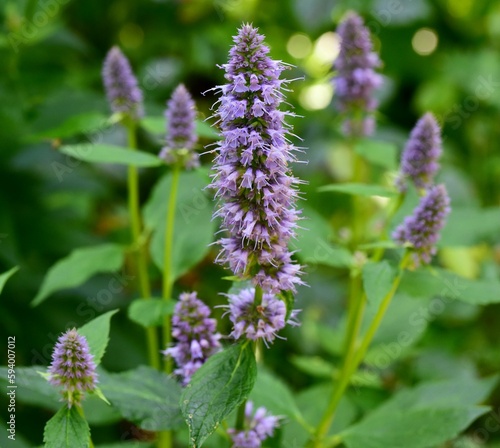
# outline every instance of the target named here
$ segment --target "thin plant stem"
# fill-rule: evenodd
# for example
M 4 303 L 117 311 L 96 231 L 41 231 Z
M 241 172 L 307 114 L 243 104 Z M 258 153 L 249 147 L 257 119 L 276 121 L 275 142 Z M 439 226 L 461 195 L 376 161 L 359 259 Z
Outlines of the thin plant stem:
M 405 268 L 408 262 L 410 254 L 407 252 L 402 259 L 399 266 L 399 271 L 389 291 L 384 297 L 375 316 L 363 338 L 359 347 L 353 355 L 349 355 L 344 363 L 338 382 L 332 394 L 327 408 L 316 430 L 315 436 L 308 446 L 318 448 L 323 446 L 322 441 L 326 435 L 332 423 L 339 403 L 346 389 L 350 382 L 351 377 L 355 372 L 362 361 L 373 338 L 400 283 Z M 349 358 L 350 362 L 346 362 Z
M 174 230 L 177 194 L 181 168 L 177 163 L 173 168 L 171 185 L 166 217 L 164 245 L 163 272 L 163 284 L 162 295 L 164 301 L 169 302 L 172 298 L 173 279 L 172 278 L 172 253 Z M 168 347 L 171 342 L 171 325 L 170 316 L 166 315 L 164 320 L 163 327 L 163 346 Z M 172 371 L 172 361 L 170 357 L 165 358 L 164 370 L 169 375 Z
M 131 227 L 131 231 L 132 245 L 136 251 L 135 264 L 135 269 L 138 276 L 138 282 L 140 294 L 143 299 L 147 300 L 151 299 L 151 294 L 149 277 L 147 265 L 147 258 L 146 247 L 141 241 L 141 225 L 139 194 L 139 183 L 137 166 L 128 165 L 128 204 Z M 154 368 L 159 370 L 160 366 L 159 357 L 159 346 L 157 330 L 153 327 L 147 327 L 146 333 L 149 363 Z M 131 122 L 126 125 L 128 137 L 128 147 L 134 151 L 137 147 L 135 123 Z

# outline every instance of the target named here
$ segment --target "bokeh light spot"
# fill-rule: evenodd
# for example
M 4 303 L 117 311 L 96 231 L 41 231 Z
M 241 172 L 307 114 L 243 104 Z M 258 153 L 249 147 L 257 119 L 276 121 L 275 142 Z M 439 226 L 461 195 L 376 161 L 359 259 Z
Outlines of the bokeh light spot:
M 438 37 L 435 31 L 431 29 L 427 28 L 420 28 L 414 35 L 412 41 L 412 46 L 415 52 L 420 55 L 429 55 L 435 51 L 437 47 L 438 43 Z
M 320 110 L 326 108 L 330 104 L 333 94 L 333 86 L 329 83 L 323 83 L 305 87 L 302 91 L 299 99 L 301 104 L 305 109 L 310 110 Z
M 287 50 L 290 55 L 295 58 L 299 59 L 307 57 L 310 53 L 312 49 L 312 42 L 310 38 L 305 34 L 297 33 L 292 35 L 289 39 L 287 43 Z

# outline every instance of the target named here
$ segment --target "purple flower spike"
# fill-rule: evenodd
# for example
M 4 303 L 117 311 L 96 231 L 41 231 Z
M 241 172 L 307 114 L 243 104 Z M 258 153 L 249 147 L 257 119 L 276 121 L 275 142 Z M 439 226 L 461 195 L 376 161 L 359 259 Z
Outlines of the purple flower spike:
M 335 93 L 338 99 L 338 107 L 346 116 L 343 127 L 345 134 L 351 136 L 364 136 L 372 134 L 375 127 L 375 123 L 372 113 L 377 106 L 377 101 L 373 98 L 374 90 L 382 85 L 382 77 L 373 70 L 381 64 L 377 54 L 372 51 L 372 44 L 369 31 L 364 24 L 362 18 L 355 14 L 350 14 L 339 26 L 337 32 L 341 40 L 340 53 L 334 65 L 337 74 L 334 79 L 335 87 Z
M 108 101 L 114 113 L 126 113 L 132 118 L 136 120 L 140 118 L 144 115 L 143 108 L 143 99 L 142 92 L 139 87 L 128 60 L 123 54 L 119 48 L 115 46 L 110 49 L 104 62 L 102 74 Z
M 172 335 L 178 342 L 172 347 L 170 347 L 161 353 L 167 356 L 171 356 L 179 367 L 173 372 L 181 377 L 183 385 L 189 383 L 191 377 L 204 363 L 209 357 L 217 352 L 221 347 L 219 342 L 220 334 L 216 332 L 216 320 L 210 317 L 210 308 L 197 298 L 197 292 L 191 293 L 184 293 L 180 295 L 180 300 L 176 305 L 172 320 Z
M 242 290 L 237 294 L 229 294 L 229 304 L 227 306 L 230 319 L 233 324 L 233 332 L 229 335 L 235 339 L 245 337 L 255 341 L 261 339 L 267 344 L 272 343 L 277 336 L 278 331 L 284 328 L 287 323 L 294 326 L 300 325 L 295 319 L 299 311 L 293 310 L 288 320 L 286 319 L 287 311 L 285 303 L 273 294 L 264 293 L 261 304 L 254 303 L 255 293 L 255 289 L 251 288 Z
M 85 392 L 94 390 L 97 382 L 96 366 L 90 353 L 88 343 L 85 337 L 78 334 L 77 329 L 72 329 L 61 335 L 56 343 L 52 357 L 52 362 L 48 370 L 50 375 L 49 382 L 54 385 L 62 387 L 64 400 L 67 401 L 69 407 L 80 404 Z
M 402 154 L 401 163 L 401 172 L 400 176 L 396 182 L 398 188 L 402 193 L 407 189 L 406 179 L 411 179 L 417 189 L 425 189 L 432 185 L 434 177 L 439 168 L 438 161 L 442 152 L 440 130 L 438 123 L 431 113 L 426 113 L 416 124 L 411 133 L 408 141 Z
M 253 416 L 253 402 L 247 401 L 245 408 L 245 415 L 244 428 L 241 430 L 231 429 L 227 430 L 233 443 L 232 448 L 259 448 L 262 446 L 262 442 L 268 438 L 273 436 L 274 431 L 279 425 L 279 417 L 267 415 L 267 410 L 263 407 L 258 407 Z
M 444 185 L 439 185 L 429 188 L 425 196 L 421 198 L 420 202 L 414 210 L 412 215 L 405 218 L 404 222 L 394 231 L 393 236 L 394 240 L 401 244 L 410 244 L 413 252 L 413 266 L 417 267 L 422 264 L 430 264 L 433 255 L 436 253 L 436 244 L 440 236 L 440 231 L 443 227 L 446 221 L 447 215 L 451 212 L 449 196 Z
M 214 216 L 222 218 L 222 229 L 229 232 L 229 237 L 220 239 L 222 250 L 217 259 L 220 264 L 228 263 L 236 276 L 250 278 L 267 292 L 294 291 L 297 284 L 302 284 L 300 266 L 293 262 L 287 244 L 294 234 L 299 213 L 295 208 L 298 180 L 292 176 L 289 165 L 296 158 L 291 154 L 296 150 L 287 137 L 290 128 L 285 123 L 285 117 L 293 114 L 278 110 L 284 100 L 282 89 L 287 81 L 278 79 L 285 66 L 267 56 L 269 48 L 263 44 L 264 37 L 252 25 L 244 25 L 234 39 L 235 45 L 231 48 L 229 62 L 223 66 L 228 84 L 215 88 L 222 92 L 216 116 L 222 132 L 223 139 L 218 145 L 211 187 L 216 190 L 215 197 L 219 199 L 219 207 Z
M 167 105 L 165 116 L 167 120 L 167 144 L 160 153 L 160 157 L 170 164 L 181 163 L 186 168 L 194 168 L 199 166 L 199 155 L 192 150 L 197 141 L 197 136 L 195 130 L 195 121 L 196 113 L 195 104 L 190 94 L 183 84 L 180 84 L 174 91 Z

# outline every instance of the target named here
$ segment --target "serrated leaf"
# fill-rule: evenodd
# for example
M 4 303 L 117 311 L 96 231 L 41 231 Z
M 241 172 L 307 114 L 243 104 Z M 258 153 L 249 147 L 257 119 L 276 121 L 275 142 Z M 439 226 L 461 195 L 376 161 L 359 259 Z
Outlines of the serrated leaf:
M 141 366 L 133 370 L 121 373 L 101 375 L 100 382 L 102 391 L 111 403 L 121 414 L 125 418 L 135 423 L 143 429 L 154 431 L 177 429 L 182 425 L 183 421 L 179 405 L 179 400 L 181 392 L 181 387 L 173 378 L 146 366 Z
M 113 315 L 119 311 L 117 310 L 111 310 L 94 319 L 78 329 L 78 333 L 83 336 L 85 336 L 89 344 L 90 352 L 94 357 L 94 361 L 96 365 L 99 365 L 103 355 L 104 355 L 109 340 L 110 320 Z
M 108 163 L 130 165 L 138 167 L 156 167 L 165 163 L 158 156 L 138 150 L 134 150 L 109 144 L 94 143 L 96 144 L 87 144 L 69 145 L 61 146 L 59 149 L 62 153 L 83 161 L 93 163 Z
M 86 420 L 78 411 L 76 406 L 69 408 L 65 406 L 58 411 L 46 424 L 44 432 L 44 448 L 88 448 L 90 445 L 90 429 Z
M 207 437 L 215 431 L 224 418 L 245 401 L 254 386 L 257 371 L 254 354 L 250 343 L 232 346 L 213 356 L 195 373 L 190 382 L 183 391 L 181 398 L 181 407 L 182 413 L 188 425 L 190 434 L 190 447 L 195 448 L 201 447 Z
M 470 280 L 443 269 L 422 269 L 412 272 L 406 272 L 403 278 L 398 290 L 407 294 L 412 297 L 432 297 L 439 296 L 444 298 L 444 300 L 457 300 L 471 304 L 482 305 L 496 303 L 500 303 L 500 282 L 493 280 Z
M 176 206 L 172 254 L 172 278 L 176 279 L 187 272 L 205 257 L 209 250 L 209 244 L 213 241 L 215 230 L 215 223 L 212 219 L 212 200 L 208 198 L 204 190 L 209 181 L 208 174 L 204 169 L 188 172 L 184 172 L 180 175 Z M 169 198 L 172 177 L 170 173 L 159 180 L 154 189 L 144 209 L 144 219 L 147 228 L 153 232 L 150 248 L 152 259 L 161 271 L 163 267 L 166 214 Z
M 392 197 L 397 195 L 396 191 L 392 189 L 383 186 L 357 183 L 344 183 L 340 184 L 334 184 L 323 186 L 318 189 L 319 192 L 335 192 L 359 196 L 371 196 Z
M 297 250 L 297 256 L 303 263 L 315 265 L 318 264 L 340 268 L 352 266 L 353 260 L 352 254 L 346 249 L 330 242 L 330 237 L 332 230 L 325 218 L 313 209 L 308 207 L 304 207 L 302 215 L 304 219 L 301 222 L 301 226 L 296 230 L 297 238 L 290 242 L 290 246 L 293 250 Z
M 62 289 L 77 287 L 98 273 L 115 272 L 122 266 L 124 258 L 124 251 L 123 247 L 115 244 L 104 244 L 104 245 L 75 249 L 71 254 L 55 263 L 49 270 L 38 293 L 30 305 L 35 306 L 41 303 L 51 294 Z
M 130 305 L 128 309 L 128 317 L 134 322 L 146 327 L 162 325 L 164 317 L 173 313 L 176 302 L 172 300 L 168 301 L 158 298 L 153 298 L 149 299 L 135 299 Z
M 423 384 L 411 389 L 401 391 L 370 414 L 361 421 L 340 434 L 343 441 L 349 448 L 400 448 L 401 440 L 405 440 L 405 448 L 427 448 L 431 446 L 437 446 L 453 438 L 463 430 L 479 416 L 487 412 L 488 408 L 475 406 L 489 395 L 498 378 L 490 378 L 482 380 L 473 380 L 469 379 L 456 379 Z
M 362 272 L 363 286 L 369 303 L 377 308 L 382 301 L 384 297 L 390 290 L 396 275 L 395 269 L 390 265 L 388 261 L 385 260 L 380 262 L 368 262 L 363 265 Z
M 256 407 L 264 406 L 271 414 L 278 416 L 286 416 L 294 420 L 299 421 L 303 420 L 302 416 L 293 396 L 286 383 L 261 366 L 258 370 L 257 377 L 253 391 L 250 395 L 250 399 Z
M 20 267 L 16 266 L 5 272 L 1 274 L 0 275 L 0 295 L 8 279 L 13 275 L 20 269 L 18 268 Z
M 392 170 L 396 170 L 398 166 L 397 157 L 398 150 L 396 144 L 368 139 L 366 140 L 362 140 L 357 143 L 355 147 L 355 151 L 369 162 L 382 167 Z

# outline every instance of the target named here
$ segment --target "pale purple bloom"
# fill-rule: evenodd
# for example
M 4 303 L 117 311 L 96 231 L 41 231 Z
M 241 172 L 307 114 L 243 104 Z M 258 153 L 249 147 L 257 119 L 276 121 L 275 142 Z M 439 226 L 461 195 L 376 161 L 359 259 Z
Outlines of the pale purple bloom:
M 287 320 L 287 309 L 285 303 L 274 294 L 264 292 L 261 303 L 255 303 L 255 289 L 251 288 L 241 290 L 236 294 L 228 294 L 229 301 L 229 305 L 223 307 L 228 308 L 227 313 L 233 325 L 233 329 L 230 335 L 233 339 L 247 338 L 255 341 L 261 339 L 267 344 L 273 342 L 280 330 L 284 328 L 287 323 L 294 326 L 300 325 L 296 319 L 299 310 L 293 310 Z
M 382 78 L 373 70 L 381 64 L 377 54 L 372 51 L 372 43 L 369 31 L 357 14 L 351 13 L 339 26 L 337 32 L 341 41 L 339 55 L 335 62 L 334 67 L 337 73 L 334 79 L 335 87 L 335 94 L 338 100 L 338 108 L 346 115 L 343 127 L 346 134 L 352 136 L 364 136 L 369 135 L 374 132 L 375 123 L 372 113 L 377 106 L 377 102 L 374 97 L 374 92 L 382 83 Z
M 434 116 L 430 113 L 426 113 L 416 124 L 411 133 L 408 141 L 402 154 L 401 163 L 401 173 L 396 183 L 400 191 L 403 192 L 407 189 L 406 180 L 410 179 L 418 189 L 425 189 L 432 185 L 434 177 L 440 167 L 438 161 L 442 152 L 440 130 L 439 126 Z
M 245 417 L 243 427 L 241 430 L 230 428 L 228 433 L 233 443 L 232 448 L 260 448 L 266 439 L 273 436 L 275 430 L 279 425 L 279 417 L 268 415 L 266 408 L 262 407 L 257 408 L 253 416 L 253 402 L 247 401 L 245 408 Z
M 413 266 L 417 267 L 421 264 L 430 264 L 433 255 L 436 253 L 436 244 L 440 236 L 440 231 L 444 226 L 447 217 L 451 210 L 449 197 L 444 185 L 439 185 L 429 188 L 426 195 L 420 199 L 418 206 L 414 209 L 413 214 L 405 218 L 404 222 L 394 231 L 393 236 L 394 240 L 401 244 L 409 244 L 413 254 Z
M 174 91 L 167 105 L 165 116 L 167 120 L 167 137 L 166 145 L 160 153 L 160 157 L 170 164 L 180 163 L 186 168 L 194 168 L 199 166 L 199 155 L 192 150 L 198 139 L 195 130 L 195 121 L 196 113 L 195 104 L 189 92 L 183 84 L 180 84 Z
M 177 365 L 177 369 L 173 372 L 181 377 L 183 385 L 189 383 L 191 377 L 204 363 L 208 358 L 220 349 L 220 334 L 216 332 L 216 320 L 210 317 L 210 308 L 197 298 L 197 292 L 190 293 L 181 293 L 179 302 L 176 305 L 174 313 L 172 317 L 172 336 L 178 341 L 175 345 L 166 349 L 162 353 L 173 358 Z
M 96 366 L 90 353 L 88 343 L 85 337 L 79 334 L 75 328 L 67 331 L 59 337 L 54 349 L 52 356 L 52 362 L 48 369 L 49 375 L 49 382 L 56 386 L 62 387 L 63 399 L 67 402 L 69 407 L 80 404 L 85 392 L 94 390 L 97 382 Z
M 295 148 L 286 137 L 290 127 L 283 121 L 288 113 L 277 109 L 284 100 L 281 86 L 288 81 L 279 79 L 281 73 L 286 67 L 281 62 L 272 60 L 268 55 L 270 49 L 262 43 L 264 38 L 252 25 L 244 25 L 234 39 L 235 44 L 231 49 L 229 62 L 223 66 L 228 83 L 217 88 L 222 94 L 216 114 L 224 139 L 217 145 L 212 187 L 215 191 L 220 205 L 214 216 L 222 218 L 222 229 L 229 232 L 229 236 L 219 239 L 223 249 L 216 260 L 222 264 L 228 263 L 236 276 L 251 279 L 266 291 L 276 293 L 280 291 L 295 290 L 296 284 L 302 284 L 300 266 L 293 261 L 288 242 L 295 234 L 299 213 L 295 207 L 298 180 L 292 176 L 289 163 L 296 159 L 292 154 Z
M 139 119 L 144 115 L 143 106 L 143 97 L 142 92 L 138 86 L 137 80 L 133 73 L 129 62 L 119 48 L 115 46 L 110 49 L 104 62 L 102 74 L 107 97 L 111 108 L 114 113 L 125 113 L 134 119 Z

